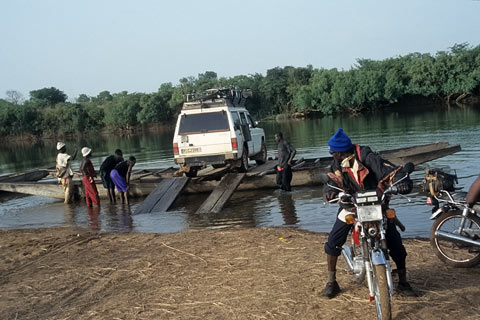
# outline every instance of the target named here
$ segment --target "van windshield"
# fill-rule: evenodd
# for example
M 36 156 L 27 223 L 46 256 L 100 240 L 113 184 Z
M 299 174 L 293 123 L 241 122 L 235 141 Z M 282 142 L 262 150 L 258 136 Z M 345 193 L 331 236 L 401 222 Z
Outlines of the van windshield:
M 230 131 L 229 126 L 227 113 L 223 111 L 221 112 L 216 112 L 182 115 L 181 118 L 178 135 L 179 134 L 206 133 L 209 132 Z

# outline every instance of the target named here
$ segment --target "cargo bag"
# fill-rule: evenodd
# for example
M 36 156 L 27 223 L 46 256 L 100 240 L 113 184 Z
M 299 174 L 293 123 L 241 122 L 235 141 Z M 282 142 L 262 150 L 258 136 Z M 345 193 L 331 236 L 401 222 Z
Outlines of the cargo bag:
M 458 184 L 458 179 L 456 174 L 452 174 L 446 173 L 439 169 L 426 169 L 425 171 L 426 175 L 423 181 L 423 191 L 429 193 L 433 196 L 438 195 L 441 190 L 452 192 L 456 191 L 455 190 L 455 184 Z

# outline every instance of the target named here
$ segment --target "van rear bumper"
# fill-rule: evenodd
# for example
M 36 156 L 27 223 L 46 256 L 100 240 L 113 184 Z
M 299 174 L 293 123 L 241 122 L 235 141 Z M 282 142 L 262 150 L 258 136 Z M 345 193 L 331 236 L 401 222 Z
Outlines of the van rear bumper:
M 185 166 L 205 166 L 215 164 L 224 164 L 227 159 L 226 155 L 214 155 L 212 156 L 188 157 L 179 158 L 175 158 L 174 160 L 176 164 L 181 164 Z

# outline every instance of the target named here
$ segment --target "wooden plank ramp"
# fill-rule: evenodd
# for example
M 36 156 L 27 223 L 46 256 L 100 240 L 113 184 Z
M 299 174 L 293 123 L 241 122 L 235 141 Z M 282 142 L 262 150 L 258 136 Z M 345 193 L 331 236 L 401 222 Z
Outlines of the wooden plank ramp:
M 196 212 L 196 214 L 213 213 L 219 213 L 230 198 L 241 182 L 246 174 L 244 173 L 228 173 L 222 178 L 220 182 L 211 193 L 209 196 L 202 204 Z
M 429 161 L 444 157 L 455 153 L 461 151 L 460 145 L 455 145 L 451 146 L 448 146 L 439 150 L 423 152 L 414 154 L 400 155 L 397 157 L 384 157 L 393 163 L 397 165 L 403 165 L 408 162 L 412 162 L 416 165 L 422 164 Z
M 172 177 L 174 178 L 163 179 L 159 184 L 146 198 L 139 207 L 135 210 L 134 214 L 149 213 L 153 211 L 167 211 L 179 195 L 188 182 L 190 178 L 186 177 Z

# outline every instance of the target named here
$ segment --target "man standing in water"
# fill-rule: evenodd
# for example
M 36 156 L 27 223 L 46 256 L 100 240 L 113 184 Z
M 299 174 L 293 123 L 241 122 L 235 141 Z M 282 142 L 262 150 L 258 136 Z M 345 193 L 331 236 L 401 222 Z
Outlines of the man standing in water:
M 275 134 L 275 140 L 278 144 L 278 165 L 276 166 L 277 174 L 277 183 L 281 188 L 283 190 L 287 191 L 291 191 L 291 187 L 292 173 L 291 167 L 292 161 L 296 153 L 296 149 L 286 140 L 283 137 L 283 133 L 279 132 Z
M 395 166 L 381 158 L 378 154 L 374 153 L 369 147 L 352 144 L 351 140 L 340 127 L 329 140 L 328 145 L 333 158 L 329 175 L 331 185 L 336 185 L 352 195 L 359 191 L 377 189 L 379 182 L 385 177 L 395 172 Z M 353 225 L 345 223 L 345 216 L 348 211 L 340 209 L 325 246 L 325 251 L 327 256 L 328 274 L 328 281 L 322 295 L 332 299 L 341 291 L 336 279 L 336 267 L 338 257 L 341 253 L 342 248 Z M 406 259 L 407 253 L 393 219 L 387 219 L 386 238 L 389 254 L 396 264 L 399 277 L 397 291 L 407 296 L 417 296 L 406 279 Z M 395 186 L 400 194 L 409 193 L 414 185 L 410 179 L 406 179 Z M 338 190 L 325 185 L 323 190 L 324 198 L 327 201 L 337 198 Z
M 91 161 L 92 151 L 89 147 L 85 147 L 81 150 L 83 157 L 83 159 L 80 166 L 80 170 L 82 174 L 82 181 L 84 186 L 85 194 L 85 198 L 87 206 L 90 207 L 93 205 L 99 206 L 100 202 L 97 188 L 94 179 L 96 175 L 92 162 Z
M 71 161 L 76 159 L 77 151 L 76 147 L 73 156 L 68 155 L 66 152 L 66 144 L 62 142 L 58 142 L 56 147 L 58 152 L 56 160 L 56 176 L 61 183 L 64 189 L 65 195 L 64 203 L 71 203 L 73 196 L 73 184 L 72 180 L 73 176 L 73 171 L 71 167 Z
M 120 149 L 116 149 L 114 155 L 111 155 L 105 159 L 101 165 L 100 170 L 100 174 L 104 188 L 106 187 L 110 203 L 116 202 L 115 191 L 115 186 L 110 176 L 111 171 L 114 169 L 117 164 L 123 161 L 123 154 Z

